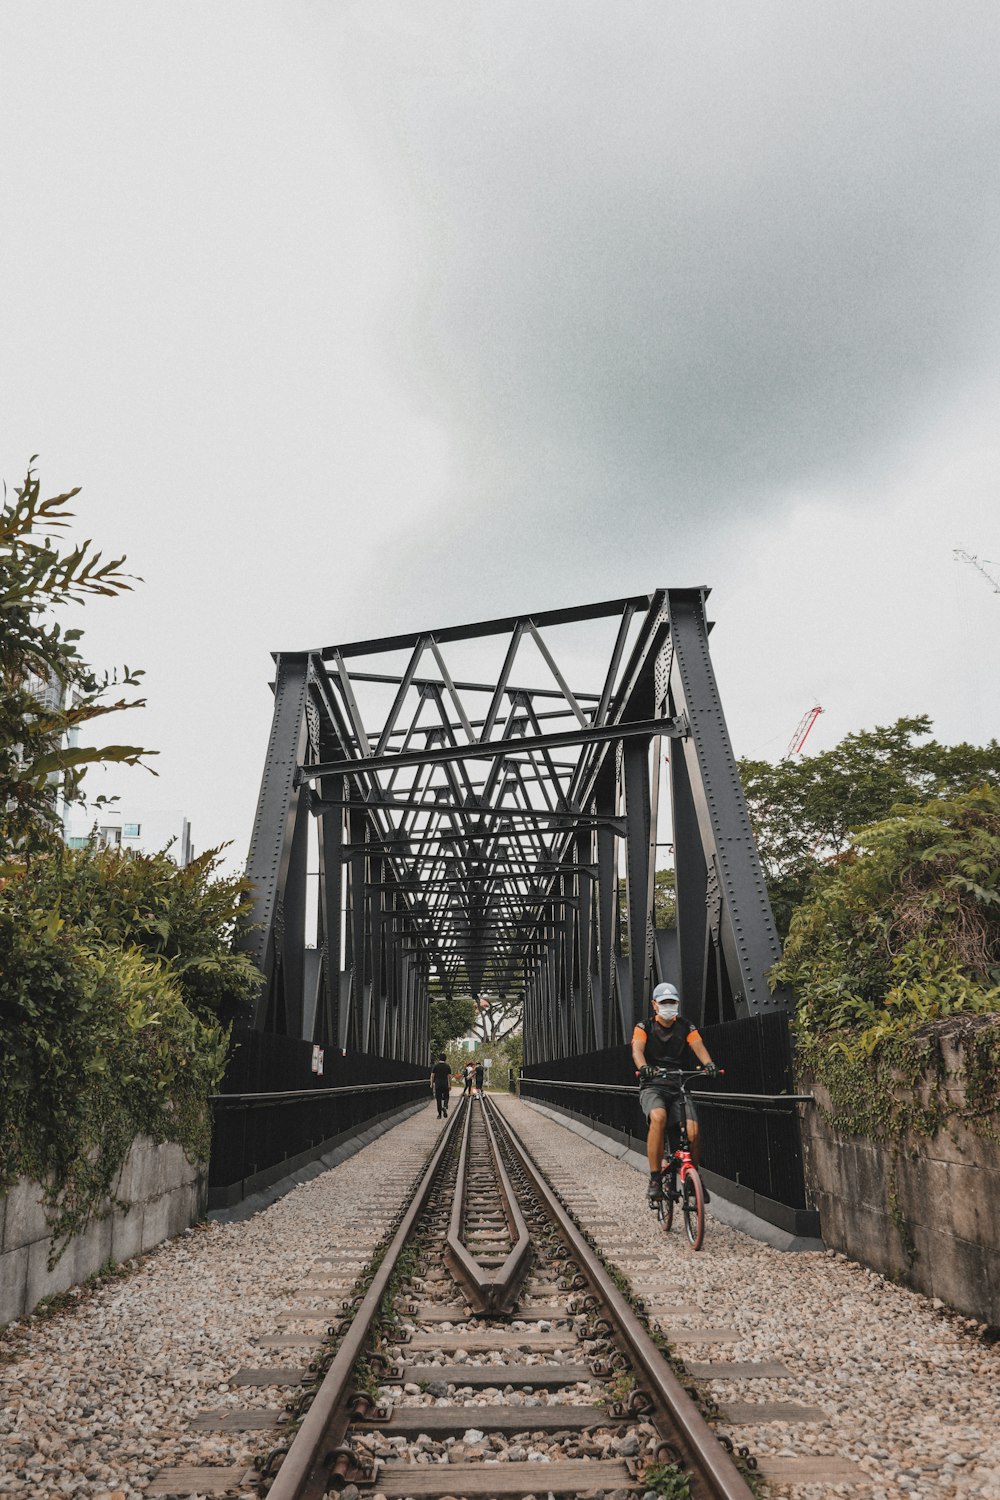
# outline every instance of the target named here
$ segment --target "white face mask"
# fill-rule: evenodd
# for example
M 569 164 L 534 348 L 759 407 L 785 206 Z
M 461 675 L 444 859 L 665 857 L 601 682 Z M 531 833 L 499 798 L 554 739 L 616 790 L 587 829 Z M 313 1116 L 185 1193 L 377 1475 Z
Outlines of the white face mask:
M 676 1019 L 680 1008 L 676 1002 L 658 1002 L 655 1007 L 655 1012 L 658 1019 L 665 1023 L 669 1023 Z

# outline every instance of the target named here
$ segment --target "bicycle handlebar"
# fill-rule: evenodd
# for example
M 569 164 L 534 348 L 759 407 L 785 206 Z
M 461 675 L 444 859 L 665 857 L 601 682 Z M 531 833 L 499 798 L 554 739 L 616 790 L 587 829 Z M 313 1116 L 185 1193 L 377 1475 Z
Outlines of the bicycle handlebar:
M 693 1070 L 687 1070 L 667 1068 L 651 1068 L 653 1076 L 661 1078 L 675 1078 L 681 1080 L 682 1090 L 685 1083 L 695 1078 L 710 1076 L 716 1076 L 721 1077 L 725 1075 L 725 1070 L 720 1068 L 716 1070 L 715 1075 L 709 1075 L 703 1066 Z

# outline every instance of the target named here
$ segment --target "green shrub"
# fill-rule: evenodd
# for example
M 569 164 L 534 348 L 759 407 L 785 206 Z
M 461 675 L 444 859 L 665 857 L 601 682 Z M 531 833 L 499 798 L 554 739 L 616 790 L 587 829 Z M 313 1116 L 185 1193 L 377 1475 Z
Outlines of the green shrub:
M 67 744 L 67 736 L 110 713 L 144 704 L 118 696 L 142 677 L 138 671 L 99 672 L 80 655 L 81 630 L 63 628 L 62 608 L 96 596 L 113 597 L 132 586 L 119 558 L 105 561 L 89 541 L 61 548 L 57 534 L 73 519 L 67 505 L 77 490 L 45 500 L 31 468 L 23 484 L 0 508 L 0 1149 L 0 1195 L 24 1174 L 45 1184 L 56 1245 L 80 1228 L 112 1190 L 126 1154 L 138 1133 L 181 1144 L 192 1158 L 206 1159 L 210 1142 L 209 1095 L 220 1081 L 225 1062 L 229 1024 L 254 999 L 261 977 L 245 955 L 232 952 L 233 929 L 248 907 L 249 886 L 237 878 L 218 878 L 215 850 L 180 871 L 165 852 L 150 857 L 90 848 L 70 852 L 60 842 L 59 804 L 85 804 L 84 777 L 91 764 L 138 763 L 149 753 L 136 746 Z
M 101 848 L 95 842 L 80 850 L 59 849 L 49 857 L 34 862 L 29 879 L 32 898 L 40 907 L 55 910 L 83 936 L 118 947 L 134 947 L 169 966 L 170 974 L 187 1004 L 204 1017 L 235 1018 L 255 997 L 261 985 L 261 973 L 245 953 L 233 951 L 232 942 L 238 922 L 251 909 L 251 886 L 242 876 L 218 877 L 219 850 L 208 850 L 180 870 L 165 851 L 151 855 Z
M 826 1114 L 836 1130 L 890 1143 L 890 1206 L 896 1215 L 898 1160 L 906 1138 L 913 1133 L 930 1138 L 960 1118 L 979 1133 L 993 1134 L 1000 1105 L 1000 791 L 989 785 L 959 797 L 896 809 L 893 816 L 857 834 L 856 846 L 813 882 L 811 898 L 795 911 L 782 960 L 772 971 L 773 980 L 791 984 L 796 992 L 795 1028 L 800 1079 L 823 1085 L 830 1101 Z M 965 1088 L 960 1101 L 941 1086 L 947 1069 L 945 1048 L 961 1055 Z M 900 1216 L 896 1221 L 908 1255 L 916 1255 L 907 1227 Z
M 192 1159 L 206 1159 L 210 1142 L 209 1093 L 217 1086 L 225 1064 L 228 1036 L 215 1022 L 201 1020 L 186 1004 L 167 967 L 132 948 L 119 949 L 81 936 L 54 911 L 30 905 L 23 890 L 14 901 L 5 890 L 0 906 L 0 1009 L 5 1045 L 0 1065 L 0 1191 L 5 1191 L 23 1174 L 46 1184 L 53 1233 L 60 1240 L 79 1230 L 111 1190 L 133 1139 L 140 1134 L 180 1143 Z
M 226 1061 L 229 1018 L 252 999 L 261 977 L 245 956 L 231 952 L 232 930 L 248 899 L 246 883 L 238 878 L 213 878 L 218 856 L 210 852 L 180 871 L 165 854 L 146 856 L 90 847 L 39 858 L 0 889 L 0 1019 L 5 1045 L 0 1061 L 0 1193 L 24 1174 L 45 1183 L 57 1242 L 80 1229 L 112 1190 L 126 1154 L 137 1134 L 179 1143 L 192 1159 L 207 1160 L 211 1125 L 208 1097 L 220 1081 Z
M 797 995 L 796 1027 L 805 1036 L 827 1035 L 832 1044 L 857 1055 L 869 1054 L 885 1038 L 949 1016 L 1000 1011 L 1000 790 L 986 785 L 971 794 L 896 810 L 896 815 L 857 834 L 854 848 L 828 873 L 814 882 L 812 897 L 795 911 L 782 958 L 772 972 L 773 979 L 791 984 Z

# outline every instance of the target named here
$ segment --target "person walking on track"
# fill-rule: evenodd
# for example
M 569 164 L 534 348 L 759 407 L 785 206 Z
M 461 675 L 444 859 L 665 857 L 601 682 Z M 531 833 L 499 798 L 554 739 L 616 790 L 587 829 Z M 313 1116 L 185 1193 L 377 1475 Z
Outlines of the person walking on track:
M 483 1093 L 484 1073 L 484 1066 L 481 1060 L 477 1060 L 475 1068 L 475 1092 L 479 1094 Z
M 450 1069 L 444 1053 L 440 1053 L 438 1060 L 432 1066 L 430 1077 L 430 1086 L 434 1094 L 437 1107 L 438 1118 L 446 1118 L 448 1111 L 450 1084 Z

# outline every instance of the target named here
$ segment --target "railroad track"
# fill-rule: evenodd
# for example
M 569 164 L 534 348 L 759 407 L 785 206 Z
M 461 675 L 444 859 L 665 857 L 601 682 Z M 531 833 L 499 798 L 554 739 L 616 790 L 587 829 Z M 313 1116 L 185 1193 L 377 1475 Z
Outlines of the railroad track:
M 650 1331 L 642 1305 L 624 1294 L 501 1114 L 487 1099 L 463 1102 L 449 1121 L 408 1202 L 394 1217 L 310 1370 L 285 1372 L 298 1388 L 286 1412 L 266 1408 L 205 1414 L 201 1424 L 277 1431 L 253 1481 L 270 1500 L 311 1500 L 349 1486 L 393 1500 L 422 1497 L 598 1496 L 657 1493 L 700 1500 L 751 1500 L 751 1489 L 675 1373 Z M 204 1470 L 160 1473 L 147 1495 L 250 1492 L 246 1473 Z M 270 1372 L 245 1372 L 266 1384 Z

